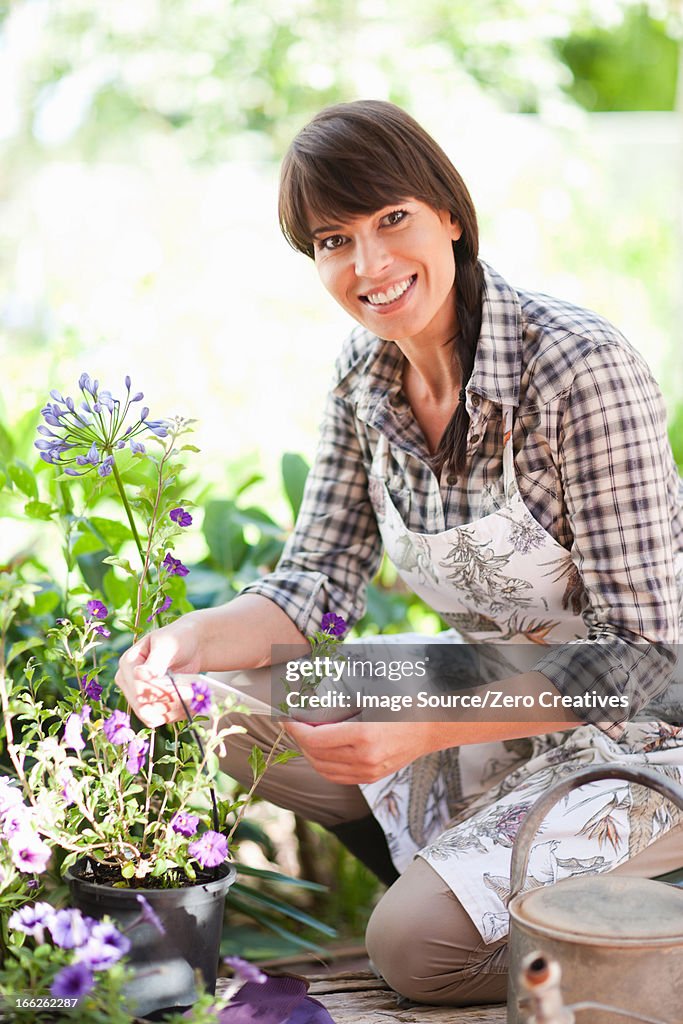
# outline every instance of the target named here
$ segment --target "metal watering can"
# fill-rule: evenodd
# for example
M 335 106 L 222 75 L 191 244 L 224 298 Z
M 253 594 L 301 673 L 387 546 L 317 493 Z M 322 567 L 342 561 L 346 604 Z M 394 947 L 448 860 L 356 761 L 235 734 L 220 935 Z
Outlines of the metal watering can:
M 594 781 L 606 779 L 625 780 L 652 788 L 683 810 L 683 787 L 650 769 L 614 764 L 582 770 L 552 788 L 534 804 L 519 830 L 514 843 L 511 864 L 508 1024 L 522 1024 L 529 1019 L 520 1007 L 519 981 L 532 953 L 558 962 L 561 968 L 563 1004 L 592 1004 L 588 1015 L 576 1005 L 577 1017 L 569 1010 L 565 1021 L 580 1024 L 633 1024 L 634 1020 L 671 1024 L 683 1024 L 683 889 L 653 880 L 603 874 L 570 878 L 522 893 L 532 841 L 548 811 L 571 790 Z M 547 1018 L 534 1018 L 538 1024 Z

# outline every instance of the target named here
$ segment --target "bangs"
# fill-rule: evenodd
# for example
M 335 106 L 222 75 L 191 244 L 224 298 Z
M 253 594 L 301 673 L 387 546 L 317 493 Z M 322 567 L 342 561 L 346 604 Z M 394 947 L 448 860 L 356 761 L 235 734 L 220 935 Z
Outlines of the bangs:
M 356 216 L 371 214 L 381 208 L 406 201 L 409 197 L 422 198 L 406 187 L 405 175 L 397 178 L 379 171 L 369 177 L 366 163 L 349 159 L 343 161 L 314 158 L 303 159 L 298 155 L 283 170 L 280 197 L 280 226 L 287 240 L 294 248 L 312 257 L 313 251 L 311 229 L 313 222 L 324 223 L 343 222 Z

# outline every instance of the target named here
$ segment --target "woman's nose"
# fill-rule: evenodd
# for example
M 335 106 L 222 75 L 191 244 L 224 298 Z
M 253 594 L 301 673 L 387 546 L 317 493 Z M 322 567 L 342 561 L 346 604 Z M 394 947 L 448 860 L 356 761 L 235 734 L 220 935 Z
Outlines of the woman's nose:
M 356 276 L 360 278 L 374 278 L 380 276 L 391 262 L 391 256 L 380 237 L 374 237 L 357 240 L 355 248 L 355 268 Z

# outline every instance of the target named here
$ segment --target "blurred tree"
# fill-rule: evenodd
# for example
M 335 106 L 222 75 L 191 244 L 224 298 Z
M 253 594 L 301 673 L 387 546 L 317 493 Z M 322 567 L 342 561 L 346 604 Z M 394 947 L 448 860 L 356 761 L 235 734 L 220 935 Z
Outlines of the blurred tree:
M 573 80 L 566 91 L 585 109 L 593 111 L 675 110 L 678 61 L 678 43 L 672 34 L 672 26 L 662 18 L 653 17 L 645 3 L 626 10 L 622 22 L 611 29 L 583 23 L 568 38 L 555 40 L 554 47 L 560 58 L 572 72 Z
M 655 17 L 648 5 L 627 0 L 579 0 L 572 5 L 556 0 L 423 0 L 418 7 L 410 0 L 271 0 L 263 6 L 251 0 L 122 0 L 115 4 L 86 0 L 15 0 L 11 5 L 0 3 L 0 46 L 14 57 L 5 74 L 14 76 L 14 103 L 19 112 L 5 140 L 91 157 L 100 152 L 125 151 L 145 132 L 172 132 L 190 159 L 226 160 L 236 156 L 277 157 L 298 126 L 322 105 L 360 95 L 384 95 L 410 107 L 425 87 L 419 68 L 453 82 L 460 74 L 496 97 L 506 109 L 535 113 L 549 104 L 575 100 L 593 109 L 670 109 L 676 78 L 676 47 L 671 18 Z M 672 12 L 680 0 L 668 0 Z

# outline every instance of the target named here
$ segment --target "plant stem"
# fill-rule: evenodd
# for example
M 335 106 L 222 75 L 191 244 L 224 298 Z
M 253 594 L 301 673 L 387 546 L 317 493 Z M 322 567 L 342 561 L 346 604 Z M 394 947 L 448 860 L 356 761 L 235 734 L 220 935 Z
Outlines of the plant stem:
M 285 732 L 285 727 L 282 725 L 267 757 L 263 769 L 254 780 L 238 813 L 235 821 L 227 837 L 228 843 L 229 844 L 248 807 L 255 790 L 269 767 L 274 756 L 277 748 Z
M 115 479 L 131 528 L 141 561 L 144 565 L 145 559 L 142 545 L 132 513 L 130 506 L 120 474 L 114 460 L 112 464 L 112 468 Z

